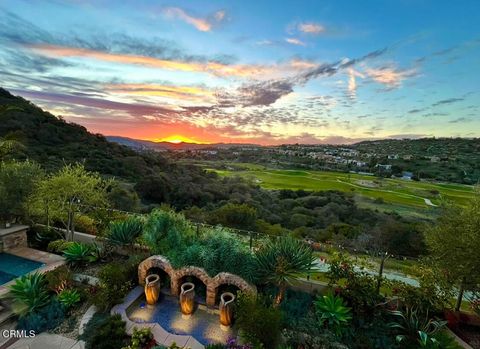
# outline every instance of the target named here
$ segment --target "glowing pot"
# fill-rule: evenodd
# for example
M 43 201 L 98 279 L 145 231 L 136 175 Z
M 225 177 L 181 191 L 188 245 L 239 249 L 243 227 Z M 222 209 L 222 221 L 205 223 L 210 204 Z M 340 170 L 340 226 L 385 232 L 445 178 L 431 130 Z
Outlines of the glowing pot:
M 220 311 L 220 322 L 222 326 L 229 327 L 232 325 L 233 321 L 233 310 L 235 297 L 234 294 L 233 294 L 229 292 L 221 293 L 219 309 Z
M 181 284 L 181 291 L 179 299 L 180 299 L 180 306 L 182 314 L 187 315 L 191 315 L 194 311 L 195 284 L 188 282 Z
M 160 293 L 160 279 L 159 275 L 155 274 L 151 274 L 146 277 L 144 290 L 146 298 L 146 301 L 148 305 L 153 305 L 157 303 Z

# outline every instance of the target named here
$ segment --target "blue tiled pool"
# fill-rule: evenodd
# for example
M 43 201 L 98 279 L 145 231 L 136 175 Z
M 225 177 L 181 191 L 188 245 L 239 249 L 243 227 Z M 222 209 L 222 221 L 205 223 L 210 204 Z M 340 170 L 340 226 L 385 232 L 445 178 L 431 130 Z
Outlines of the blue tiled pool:
M 34 261 L 13 255 L 6 253 L 0 253 L 0 285 L 8 282 L 20 276 L 30 272 L 44 265 L 39 262 Z
M 132 321 L 140 323 L 146 322 L 151 323 L 158 323 L 167 331 L 173 334 L 186 335 L 191 335 L 201 343 L 205 345 L 213 343 L 226 343 L 228 339 L 236 336 L 236 330 L 233 328 L 226 330 L 221 329 L 218 314 L 209 312 L 203 309 L 197 309 L 191 317 L 186 319 L 182 317 L 177 299 L 171 296 L 162 294 L 159 302 L 153 307 L 145 306 L 145 297 L 141 296 L 127 308 L 127 315 Z

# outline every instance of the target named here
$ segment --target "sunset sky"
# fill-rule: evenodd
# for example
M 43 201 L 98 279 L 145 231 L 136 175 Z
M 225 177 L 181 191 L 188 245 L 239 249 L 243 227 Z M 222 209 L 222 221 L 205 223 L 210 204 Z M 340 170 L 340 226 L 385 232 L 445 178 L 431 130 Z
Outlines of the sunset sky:
M 91 132 L 152 140 L 180 140 L 196 142 L 243 142 L 263 144 L 300 143 L 349 143 L 365 139 L 443 136 L 480 137 L 480 1 L 419 0 L 243 1 L 102 1 L 60 0 L 42 1 L 0 0 L 0 86 L 32 101 L 54 114 L 87 127 Z

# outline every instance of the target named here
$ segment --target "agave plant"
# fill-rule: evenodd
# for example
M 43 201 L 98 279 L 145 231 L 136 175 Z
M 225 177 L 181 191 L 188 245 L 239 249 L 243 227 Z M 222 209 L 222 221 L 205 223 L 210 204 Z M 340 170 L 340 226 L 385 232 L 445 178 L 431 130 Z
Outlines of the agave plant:
M 65 289 L 58 295 L 58 299 L 67 309 L 70 308 L 80 301 L 80 293 L 76 290 L 69 289 Z
M 344 301 L 340 296 L 336 296 L 331 293 L 327 294 L 329 295 L 318 296 L 316 301 L 314 302 L 315 310 L 321 324 L 326 326 L 334 331 L 336 334 L 340 334 L 342 327 L 349 322 L 352 318 L 351 313 L 351 309 L 347 307 Z
M 135 217 L 131 217 L 126 220 L 111 223 L 109 227 L 108 237 L 113 244 L 118 245 L 127 246 L 132 245 L 137 237 L 142 233 L 143 229 L 143 225 L 140 219 Z
M 423 315 L 419 313 L 418 309 L 407 307 L 405 312 L 399 311 L 391 311 L 390 313 L 398 319 L 396 321 L 389 324 L 390 328 L 396 329 L 399 333 L 396 337 L 397 342 L 417 343 L 422 347 L 437 346 L 437 340 L 432 337 L 448 323 L 445 321 L 438 321 L 430 318 L 428 312 L 428 311 Z
M 288 237 L 279 238 L 274 242 L 269 242 L 256 253 L 256 268 L 259 278 L 278 287 L 279 290 L 275 299 L 275 306 L 279 305 L 283 299 L 286 291 L 287 284 L 291 283 L 313 268 L 314 268 L 316 259 L 311 248 L 301 241 Z
M 14 308 L 15 312 L 21 315 L 25 315 L 35 311 L 49 303 L 49 296 L 47 290 L 45 276 L 40 273 L 31 273 L 33 274 L 24 275 L 16 279 L 14 284 L 9 287 L 9 294 L 14 300 L 17 306 Z
M 90 245 L 78 242 L 75 242 L 69 246 L 64 252 L 64 256 L 67 261 L 68 262 L 74 265 L 83 264 L 83 263 L 92 262 L 96 260 L 92 246 Z

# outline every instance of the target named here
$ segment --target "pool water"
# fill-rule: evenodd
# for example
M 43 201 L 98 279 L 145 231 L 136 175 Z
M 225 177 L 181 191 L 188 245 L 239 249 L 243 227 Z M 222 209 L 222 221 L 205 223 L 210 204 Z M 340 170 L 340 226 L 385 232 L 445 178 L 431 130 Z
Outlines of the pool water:
M 224 330 L 220 326 L 218 313 L 213 313 L 198 307 L 193 314 L 188 318 L 182 317 L 177 298 L 167 295 L 162 294 L 159 302 L 153 307 L 147 306 L 144 296 L 138 298 L 135 302 L 131 304 L 127 310 L 127 316 L 133 321 L 139 323 L 158 323 L 167 331 L 173 334 L 184 335 L 191 335 L 204 345 L 215 343 L 226 343 L 229 338 L 236 337 L 236 332 L 235 327 Z
M 38 262 L 27 259 L 6 253 L 0 253 L 0 285 L 4 284 L 20 276 L 28 273 L 44 265 L 42 263 Z

